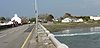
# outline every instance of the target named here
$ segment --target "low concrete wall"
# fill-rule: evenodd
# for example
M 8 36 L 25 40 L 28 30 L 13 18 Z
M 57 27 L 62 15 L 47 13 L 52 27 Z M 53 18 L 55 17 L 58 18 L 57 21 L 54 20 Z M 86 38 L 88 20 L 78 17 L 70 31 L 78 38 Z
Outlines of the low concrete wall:
M 54 35 L 49 32 L 44 26 L 39 23 L 39 26 L 44 29 L 45 32 L 53 43 L 57 48 L 70 48 L 68 46 L 64 44 L 59 42 L 54 36 Z

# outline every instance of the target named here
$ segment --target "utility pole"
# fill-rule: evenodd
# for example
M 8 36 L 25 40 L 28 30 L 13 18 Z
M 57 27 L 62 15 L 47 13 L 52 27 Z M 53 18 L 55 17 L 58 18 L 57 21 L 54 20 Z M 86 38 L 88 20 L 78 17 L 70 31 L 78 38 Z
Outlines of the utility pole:
M 36 22 L 36 32 L 38 28 L 37 29 L 38 25 L 38 13 L 37 4 L 37 0 L 35 0 L 35 10 Z

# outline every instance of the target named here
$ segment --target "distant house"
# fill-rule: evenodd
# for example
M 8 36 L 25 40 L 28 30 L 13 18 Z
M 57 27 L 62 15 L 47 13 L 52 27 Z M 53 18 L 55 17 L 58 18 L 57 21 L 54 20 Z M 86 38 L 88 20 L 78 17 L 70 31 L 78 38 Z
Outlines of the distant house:
M 58 21 L 58 19 L 51 19 L 54 21 Z
M 21 18 L 18 17 L 17 14 L 14 14 L 14 17 L 10 20 L 13 21 L 18 21 L 16 22 L 21 23 Z
M 38 22 L 47 23 L 48 21 L 44 19 L 38 19 Z
M 75 19 L 77 20 L 73 20 L 73 22 L 83 22 L 83 19 Z
M 66 18 L 61 21 L 63 22 L 83 22 L 83 19 L 79 18 L 81 19 L 74 19 Z
M 72 22 L 72 19 L 68 18 L 66 18 L 61 21 L 63 22 Z
M 14 14 L 14 17 L 10 19 L 12 20 L 8 22 L 0 23 L 0 25 L 6 25 L 13 24 L 13 20 L 14 21 L 18 22 L 18 24 L 21 24 L 21 18 L 18 17 L 17 14 Z
M 100 20 L 100 16 L 97 16 L 93 17 L 95 16 L 90 16 L 90 19 L 93 20 Z

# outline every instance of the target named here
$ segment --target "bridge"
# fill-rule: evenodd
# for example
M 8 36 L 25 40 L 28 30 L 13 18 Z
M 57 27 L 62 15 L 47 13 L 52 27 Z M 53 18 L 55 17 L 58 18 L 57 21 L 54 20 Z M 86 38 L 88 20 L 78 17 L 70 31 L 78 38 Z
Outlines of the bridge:
M 68 46 L 64 44 L 57 40 L 53 34 L 51 33 L 49 33 L 51 32 L 47 30 L 42 24 L 38 23 L 38 12 L 37 5 L 37 1 L 35 0 L 35 12 L 36 20 L 36 24 L 28 24 L 16 27 L 7 29 L 2 31 L 0 31 L 0 48 L 70 48 Z M 1 26 L 0 24 L 1 29 L 2 27 L 6 28 L 4 27 L 10 27 L 13 25 L 11 24 L 2 24 Z
M 59 42 L 54 36 L 54 35 L 47 30 L 44 26 L 39 23 L 37 27 L 37 30 L 33 29 L 30 33 L 29 36 L 24 43 L 26 44 L 22 44 L 24 45 L 20 48 L 25 48 L 23 47 L 28 48 L 68 48 L 68 46 L 64 44 Z
M 35 24 L 28 24 L 16 27 L 12 28 L 9 28 L 2 31 L 0 31 L 0 48 L 68 48 L 68 46 L 60 42 L 55 38 L 53 34 L 48 31 L 42 24 L 38 23 L 37 30 Z

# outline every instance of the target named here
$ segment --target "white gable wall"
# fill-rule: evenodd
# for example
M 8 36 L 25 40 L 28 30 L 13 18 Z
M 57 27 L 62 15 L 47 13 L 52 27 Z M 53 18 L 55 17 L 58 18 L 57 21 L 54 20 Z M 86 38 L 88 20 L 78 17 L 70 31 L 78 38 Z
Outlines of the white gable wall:
M 14 17 L 10 20 L 13 21 L 14 20 L 18 22 L 19 23 L 21 23 L 21 19 L 16 15 L 18 14 L 14 14 Z

